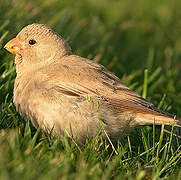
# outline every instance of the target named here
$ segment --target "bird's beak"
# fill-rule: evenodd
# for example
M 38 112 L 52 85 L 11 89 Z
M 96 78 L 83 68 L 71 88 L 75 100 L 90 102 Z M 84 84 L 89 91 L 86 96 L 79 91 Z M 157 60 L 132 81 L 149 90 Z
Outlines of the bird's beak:
M 4 47 L 4 48 L 13 54 L 18 55 L 16 54 L 20 55 L 21 53 L 22 47 L 18 40 L 15 38 L 14 38 L 8 42 Z

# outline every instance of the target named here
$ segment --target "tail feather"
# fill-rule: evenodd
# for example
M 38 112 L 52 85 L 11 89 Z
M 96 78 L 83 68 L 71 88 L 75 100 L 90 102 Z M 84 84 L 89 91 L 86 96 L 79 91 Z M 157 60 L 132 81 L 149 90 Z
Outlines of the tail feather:
M 142 113 L 137 113 L 136 115 L 136 119 L 135 119 L 137 124 L 140 125 L 148 125 L 153 124 L 160 125 L 162 124 L 167 125 L 171 125 L 171 126 L 173 125 L 179 127 L 181 127 L 181 119 L 179 119 L 171 115 L 167 115 L 167 117 L 165 114 L 161 114 L 161 113 L 157 115 Z
M 154 124 L 159 125 L 163 124 L 168 125 L 173 125 L 179 127 L 181 127 L 181 119 L 177 118 L 174 115 L 167 112 L 161 110 L 157 108 L 152 104 L 148 102 L 144 99 L 139 96 L 134 96 L 131 94 L 132 99 L 122 99 L 124 100 L 116 99 L 107 99 L 107 102 L 112 106 L 115 108 L 119 109 L 124 112 L 124 111 L 128 112 L 132 112 L 135 116 L 134 117 L 133 125 L 149 125 Z

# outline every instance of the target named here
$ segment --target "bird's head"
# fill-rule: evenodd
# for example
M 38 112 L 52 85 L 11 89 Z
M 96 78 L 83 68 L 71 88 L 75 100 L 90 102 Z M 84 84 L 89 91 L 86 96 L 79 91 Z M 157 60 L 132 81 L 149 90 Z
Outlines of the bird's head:
M 71 50 L 67 43 L 64 41 L 62 37 L 46 26 L 42 24 L 32 24 L 25 27 L 19 32 L 17 36 L 8 42 L 4 47 L 10 52 L 16 55 L 15 62 L 16 66 L 22 67 L 24 68 L 32 66 L 36 66 L 40 63 L 45 63 L 54 59 L 59 59 L 63 56 L 66 55 L 71 54 Z

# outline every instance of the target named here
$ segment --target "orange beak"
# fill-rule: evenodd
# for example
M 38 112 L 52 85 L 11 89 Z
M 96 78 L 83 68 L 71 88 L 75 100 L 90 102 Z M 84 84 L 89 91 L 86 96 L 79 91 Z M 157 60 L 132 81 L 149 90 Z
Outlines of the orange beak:
M 8 42 L 8 43 L 3 47 L 11 53 L 17 55 L 17 54 L 20 55 L 21 53 L 22 47 L 18 40 L 15 38 L 14 38 Z

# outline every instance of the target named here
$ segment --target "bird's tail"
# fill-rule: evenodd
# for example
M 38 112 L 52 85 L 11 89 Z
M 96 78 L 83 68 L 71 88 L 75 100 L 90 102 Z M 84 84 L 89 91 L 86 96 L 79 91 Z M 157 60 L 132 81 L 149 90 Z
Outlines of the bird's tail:
M 167 125 L 181 127 L 181 119 L 177 118 L 176 117 L 176 116 L 169 115 L 163 114 L 159 113 L 161 114 L 153 114 L 155 115 L 151 114 L 141 113 L 137 113 L 136 116 L 136 124 L 139 125 L 149 125 L 153 124 L 160 125 L 162 124 Z

